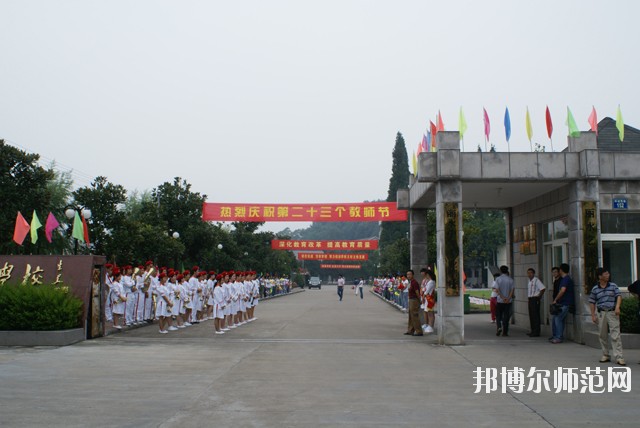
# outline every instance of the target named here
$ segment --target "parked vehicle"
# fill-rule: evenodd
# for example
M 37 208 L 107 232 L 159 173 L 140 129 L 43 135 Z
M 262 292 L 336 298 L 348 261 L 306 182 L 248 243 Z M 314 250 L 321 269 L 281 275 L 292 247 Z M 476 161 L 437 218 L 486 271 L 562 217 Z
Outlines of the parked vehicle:
M 316 287 L 319 289 L 321 289 L 321 281 L 319 277 L 310 277 L 309 281 L 308 282 L 308 288 L 311 289 L 312 287 Z

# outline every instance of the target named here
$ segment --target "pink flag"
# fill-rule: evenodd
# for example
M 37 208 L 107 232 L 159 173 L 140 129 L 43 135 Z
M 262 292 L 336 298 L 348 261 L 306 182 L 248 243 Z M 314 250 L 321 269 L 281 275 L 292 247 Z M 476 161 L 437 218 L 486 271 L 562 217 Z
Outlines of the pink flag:
M 487 141 L 489 141 L 490 129 L 490 121 L 488 115 L 488 114 L 485 108 L 483 108 L 484 118 L 484 131 Z
M 57 220 L 54 215 L 50 212 L 47 218 L 45 226 L 45 233 L 47 241 L 50 243 L 52 242 L 52 233 L 56 228 L 60 226 L 59 222 Z
M 445 129 L 444 125 L 440 111 L 438 112 L 437 123 L 437 131 L 444 131 Z
M 596 137 L 598 134 L 598 129 L 597 124 L 598 126 L 597 120 L 597 116 L 596 111 L 594 106 L 592 106 L 592 111 L 588 119 L 592 132 L 593 130 L 596 134 Z
M 546 110 L 545 117 L 548 136 L 551 139 L 553 128 L 550 112 L 548 107 L 547 105 Z
M 30 225 L 18 210 L 14 232 L 13 239 L 18 245 L 22 245 L 23 242 L 27 235 L 30 231 Z
M 424 152 L 428 152 L 429 150 L 429 146 L 427 138 L 425 134 L 423 134 L 422 142 L 421 143 L 422 147 L 422 151 Z
M 419 142 L 418 144 L 417 155 L 419 155 L 423 151 L 422 149 L 423 145 L 422 147 L 422 142 Z

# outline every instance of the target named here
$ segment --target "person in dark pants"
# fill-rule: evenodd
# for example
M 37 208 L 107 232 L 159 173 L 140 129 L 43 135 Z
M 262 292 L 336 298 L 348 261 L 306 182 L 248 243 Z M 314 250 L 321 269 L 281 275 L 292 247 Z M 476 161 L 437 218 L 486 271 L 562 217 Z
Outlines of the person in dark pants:
M 527 275 L 529 279 L 528 286 L 528 307 L 531 331 L 532 332 L 526 334 L 531 337 L 540 337 L 540 326 L 541 322 L 540 317 L 540 309 L 542 297 L 545 291 L 545 286 L 535 275 L 535 271 L 532 267 L 527 270 Z
M 501 266 L 500 269 L 501 275 L 495 280 L 494 287 L 498 295 L 497 300 L 496 316 L 497 320 L 497 336 L 508 336 L 509 324 L 512 311 L 512 298 L 514 290 L 514 281 L 509 275 L 509 270 L 507 266 Z
M 552 328 L 553 336 L 548 340 L 553 344 L 561 344 L 564 340 L 564 333 L 566 318 L 569 312 L 571 312 L 575 305 L 574 290 L 574 284 L 569 274 L 570 267 L 567 263 L 560 264 L 560 273 L 561 279 L 559 285 L 559 291 L 552 303 L 560 305 L 560 310 L 558 314 L 554 315 L 553 319 Z
M 364 278 L 360 278 L 360 282 L 359 280 L 357 287 L 360 295 L 361 301 L 363 298 L 363 294 Z
M 341 302 L 343 297 L 344 287 L 345 281 L 342 275 L 339 275 L 339 277 L 337 283 L 337 293 L 339 297 L 339 299 Z
M 419 311 L 420 313 L 420 286 L 417 280 L 415 279 L 413 270 L 409 270 L 407 273 L 407 278 L 410 282 L 408 294 L 409 305 L 408 306 L 408 323 L 407 330 L 404 335 L 423 336 L 423 333 L 421 325 Z

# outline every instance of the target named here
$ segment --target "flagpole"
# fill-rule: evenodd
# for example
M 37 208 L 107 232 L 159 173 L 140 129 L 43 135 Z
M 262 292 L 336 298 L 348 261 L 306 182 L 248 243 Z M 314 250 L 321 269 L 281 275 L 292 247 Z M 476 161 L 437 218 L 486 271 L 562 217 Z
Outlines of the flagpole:
M 552 138 L 550 138 L 551 151 L 554 152 L 552 140 Z

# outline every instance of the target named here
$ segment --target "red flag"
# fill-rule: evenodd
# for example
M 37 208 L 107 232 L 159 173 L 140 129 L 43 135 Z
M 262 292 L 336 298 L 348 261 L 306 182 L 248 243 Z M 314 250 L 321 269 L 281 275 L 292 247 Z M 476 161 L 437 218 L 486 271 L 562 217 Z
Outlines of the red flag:
M 548 136 L 551 139 L 553 128 L 550 112 L 548 106 L 546 108 L 546 114 L 545 116 L 546 120 L 546 124 Z
M 423 148 L 422 141 L 418 143 L 417 154 L 418 156 L 423 150 Z
M 88 227 L 85 219 L 83 215 L 81 215 L 81 217 L 83 228 L 83 232 L 84 238 L 86 245 L 89 245 L 90 243 L 89 238 Z
M 490 129 L 490 121 L 488 115 L 488 114 L 485 108 L 483 108 L 484 118 L 484 131 L 487 141 L 489 141 Z
M 438 130 L 435 124 L 431 121 L 430 122 L 430 128 L 432 136 L 432 139 L 435 138 L 436 134 L 437 134 Z
M 437 125 L 437 130 L 439 131 L 443 131 L 445 130 L 443 121 L 441 115 L 440 111 L 438 112 Z
M 30 230 L 30 225 L 18 210 L 14 232 L 13 240 L 19 245 L 22 245 L 23 242 Z
M 47 241 L 50 243 L 52 242 L 52 232 L 60 225 L 54 215 L 50 212 L 47 218 L 45 226 L 45 233 Z
M 598 135 L 597 118 L 595 107 L 592 106 L 592 111 L 588 119 L 592 132 L 593 130 L 596 134 L 596 136 Z

